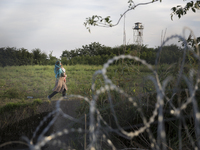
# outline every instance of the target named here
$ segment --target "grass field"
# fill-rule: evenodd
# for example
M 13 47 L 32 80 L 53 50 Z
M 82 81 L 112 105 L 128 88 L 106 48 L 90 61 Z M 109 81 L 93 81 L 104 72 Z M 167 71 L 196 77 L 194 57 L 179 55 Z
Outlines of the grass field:
M 2 124 L 5 125 L 4 120 L 7 120 L 9 116 L 16 114 L 21 114 L 20 117 L 13 117 L 13 121 L 19 120 L 21 118 L 25 118 L 37 114 L 37 112 L 33 113 L 28 111 L 29 109 L 33 110 L 37 110 L 37 105 L 44 103 L 48 104 L 49 102 L 47 96 L 52 93 L 55 82 L 54 65 L 50 66 L 38 66 L 9 66 L 0 68 L 0 112 Z M 117 66 L 110 66 L 107 70 L 107 74 L 110 79 L 119 87 L 125 90 L 129 94 L 133 96 L 137 93 L 141 93 L 144 92 L 142 85 L 145 76 L 150 74 L 149 70 L 144 67 L 140 66 L 133 66 L 119 65 Z M 92 100 L 92 93 L 91 88 L 93 75 L 97 70 L 102 69 L 102 66 L 76 65 L 74 66 L 63 66 L 66 70 L 67 78 L 67 83 L 68 89 L 67 94 L 70 95 L 72 94 L 85 96 Z M 102 86 L 104 86 L 104 82 L 102 76 L 98 75 L 96 78 L 96 89 L 98 89 Z M 51 99 L 54 100 L 58 100 L 61 96 L 60 92 Z M 106 100 L 105 96 L 100 96 L 102 101 Z M 31 96 L 33 98 L 27 98 Z M 146 83 L 147 88 L 148 83 Z M 153 88 L 148 88 L 153 90 Z
M 2 106 L 9 102 L 30 101 L 38 98 L 45 101 L 47 96 L 51 93 L 55 83 L 54 66 L 7 66 L 9 67 L 0 68 L 0 96 L 1 94 L 0 101 L 0 105 Z M 63 66 L 66 68 L 68 77 L 67 80 L 67 87 L 68 85 L 69 89 L 67 92 L 68 94 L 71 93 L 77 94 L 81 92 L 84 88 L 89 86 L 89 82 L 91 82 L 91 77 L 94 71 L 101 67 L 84 66 L 86 67 L 78 66 Z M 83 88 L 77 88 L 80 90 L 74 90 L 80 85 L 84 83 L 85 84 Z M 54 98 L 58 98 L 61 94 L 57 94 Z M 26 97 L 30 96 L 34 98 L 33 99 L 29 99 Z M 87 69 L 87 71 L 83 70 Z
M 45 101 L 47 100 L 47 96 L 51 93 L 54 86 L 55 82 L 54 66 L 8 66 L 0 69 L 0 105 L 1 107 L 10 102 L 31 101 L 38 98 Z M 91 96 L 91 91 L 92 77 L 95 71 L 102 69 L 102 66 L 77 65 L 74 66 L 63 66 L 66 70 L 67 78 L 67 83 L 68 89 L 67 94 L 78 94 L 84 96 Z M 137 83 L 142 81 L 141 69 L 143 69 L 142 75 L 144 76 L 149 73 L 148 70 L 144 70 L 144 68 L 135 67 L 135 68 L 120 66 L 112 66 L 108 68 L 108 77 L 117 85 L 121 87 L 126 87 L 131 91 L 135 92 L 136 89 L 134 87 L 139 84 Z M 103 80 L 101 76 L 98 76 L 96 81 L 97 83 L 97 88 L 103 85 Z M 57 94 L 53 99 L 59 98 L 62 94 Z M 33 97 L 32 99 L 26 98 L 29 96 Z

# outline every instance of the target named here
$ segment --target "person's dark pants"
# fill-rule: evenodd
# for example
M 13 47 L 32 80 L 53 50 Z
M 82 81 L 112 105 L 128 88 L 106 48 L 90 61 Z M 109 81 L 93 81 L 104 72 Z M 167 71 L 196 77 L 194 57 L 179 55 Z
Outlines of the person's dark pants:
M 54 91 L 53 93 L 49 95 L 49 98 L 51 98 L 59 92 Z M 66 94 L 66 89 L 64 89 L 63 93 L 62 91 L 62 96 L 65 96 Z

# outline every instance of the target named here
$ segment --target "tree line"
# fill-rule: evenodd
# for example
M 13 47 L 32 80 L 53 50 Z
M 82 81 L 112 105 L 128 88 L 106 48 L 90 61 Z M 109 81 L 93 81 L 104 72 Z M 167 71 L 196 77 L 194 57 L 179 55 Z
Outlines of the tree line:
M 0 48 L 0 66 L 4 67 L 7 66 L 13 66 L 30 65 L 44 65 L 55 64 L 55 62 L 57 59 L 56 57 L 52 56 L 52 52 L 51 52 L 48 57 L 47 54 L 43 52 L 39 49 L 38 48 L 34 49 L 30 52 L 26 49 L 24 48 L 20 48 L 18 49 L 14 47 L 4 47 Z
M 155 64 L 156 57 L 160 47 L 154 48 L 149 48 L 145 45 L 140 46 L 132 44 L 124 46 L 124 45 L 113 47 L 104 46 L 97 42 L 92 43 L 87 45 L 82 46 L 82 48 L 78 48 L 74 50 L 64 50 L 61 55 L 60 59 L 64 65 L 74 65 L 78 64 L 95 65 L 103 65 L 107 61 L 115 56 L 118 56 L 124 54 L 128 54 L 134 56 L 140 57 L 140 58 L 145 60 L 151 64 Z M 37 48 L 32 50 L 31 52 L 24 48 L 20 48 L 18 49 L 14 47 L 2 47 L 0 50 L 0 66 L 4 67 L 5 66 L 10 66 L 33 65 L 54 65 L 58 58 L 52 56 L 52 52 L 48 55 Z M 159 63 L 166 63 L 168 64 L 177 62 L 183 55 L 183 49 L 175 45 L 169 45 L 163 47 L 161 52 L 159 56 Z M 122 60 L 127 61 L 131 63 L 136 63 L 132 60 Z M 122 62 L 120 61 L 114 63 L 117 64 Z M 188 55 L 187 60 L 191 59 Z
M 91 43 L 91 44 L 83 46 L 82 47 L 74 50 L 69 51 L 67 50 L 63 51 L 62 55 L 61 56 L 61 60 L 63 64 L 74 65 L 78 64 L 97 65 L 102 65 L 115 56 L 118 56 L 123 54 L 127 55 L 128 54 L 134 56 L 136 56 L 147 61 L 147 63 L 151 64 L 155 64 L 156 57 L 159 50 L 159 47 L 155 48 L 149 48 L 145 45 L 137 46 L 139 45 L 132 44 L 124 46 L 124 45 L 113 47 L 104 46 L 97 42 L 96 42 Z M 159 56 L 159 62 L 162 63 L 166 63 L 168 64 L 177 62 L 183 55 L 183 50 L 182 48 L 177 46 L 178 45 L 169 45 L 163 47 L 161 52 Z M 123 60 L 126 62 L 133 63 L 137 63 L 132 60 Z M 121 63 L 123 61 L 117 61 L 119 62 L 115 62 L 115 64 Z

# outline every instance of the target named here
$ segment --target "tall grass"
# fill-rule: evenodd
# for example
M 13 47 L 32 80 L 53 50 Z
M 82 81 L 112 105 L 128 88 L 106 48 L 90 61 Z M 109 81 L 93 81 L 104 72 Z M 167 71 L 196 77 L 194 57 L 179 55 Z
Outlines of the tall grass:
M 152 75 L 147 68 L 142 66 L 124 65 L 120 65 L 118 66 L 113 66 L 107 70 L 109 70 L 107 76 L 111 79 L 113 83 L 122 89 L 127 94 L 134 97 L 134 102 L 135 103 L 129 101 L 128 97 L 122 93 L 114 91 L 109 91 L 109 95 L 107 92 L 102 92 L 98 97 L 96 101 L 96 106 L 105 122 L 113 129 L 119 129 L 118 125 L 128 132 L 132 131 L 132 132 L 136 131 L 141 127 L 143 127 L 146 121 L 149 121 L 154 112 L 155 106 L 157 102 L 157 95 L 156 91 L 155 86 L 152 81 L 145 77 Z M 166 133 L 167 137 L 166 139 L 169 144 L 169 149 L 178 149 L 180 144 L 180 138 L 183 138 L 183 146 L 187 148 L 191 146 L 188 135 L 185 133 L 183 128 L 181 128 L 182 135 L 178 137 L 178 133 L 180 122 L 177 118 L 170 114 L 171 107 L 168 100 L 164 98 L 164 102 L 165 102 L 163 110 L 164 114 L 163 116 L 165 119 L 164 123 L 166 128 Z M 149 137 L 148 132 L 144 132 L 135 137 L 131 140 L 124 139 L 124 137 L 121 137 L 114 132 L 109 133 L 109 137 L 115 146 L 122 149 L 124 147 L 130 148 L 133 147 L 139 147 L 144 149 L 151 148 L 151 140 Z M 158 77 L 161 82 L 169 76 L 173 78 L 166 87 L 165 92 L 166 96 L 169 97 L 174 94 L 173 91 L 179 74 L 180 68 L 177 68 L 178 64 L 161 64 L 158 68 Z M 183 80 L 178 86 L 179 90 L 175 94 L 173 98 L 173 105 L 177 108 L 179 108 L 181 104 L 185 103 L 188 97 L 183 89 L 186 89 L 187 87 Z M 192 112 L 192 106 L 188 105 L 184 112 L 183 118 L 185 122 L 184 126 L 188 126 L 191 133 L 195 132 L 194 126 L 193 119 L 190 115 Z M 157 137 L 158 133 L 158 121 L 154 121 L 149 129 L 153 137 Z M 88 113 L 91 106 L 82 103 L 81 107 L 79 109 L 78 114 Z M 101 76 L 97 76 L 96 79 L 97 89 L 104 84 Z M 186 63 L 185 68 L 183 75 L 188 76 L 189 67 Z M 199 99 L 199 95 L 197 91 L 196 98 Z M 194 133 L 190 136 L 195 139 Z M 198 101 L 197 103 L 198 107 L 200 104 Z M 113 106 L 114 112 L 112 110 L 111 106 Z M 108 100 L 111 98 L 112 102 Z M 138 105 L 134 106 L 134 103 Z M 158 120 L 157 116 L 155 120 Z M 116 117 L 118 121 L 114 118 Z
M 0 67 L 0 106 L 2 106 L 9 102 L 20 102 L 22 98 L 27 102 L 31 100 L 26 97 L 31 96 L 35 99 L 39 98 L 45 101 L 47 100 L 47 95 L 51 94 L 52 90 L 54 86 L 55 82 L 54 66 L 42 66 L 37 65 L 33 66 L 12 66 Z M 101 69 L 102 66 L 78 65 L 71 66 L 67 65 L 63 65 L 66 70 L 67 78 L 67 83 L 68 89 L 67 94 L 91 95 L 91 89 L 92 77 L 95 71 Z M 138 86 L 138 83 L 143 81 L 142 76 L 146 74 L 145 68 L 141 66 L 134 67 L 132 66 L 122 66 L 118 65 L 118 66 L 113 65 L 108 68 L 107 73 L 108 77 L 112 79 L 112 80 L 117 86 L 122 87 L 129 93 L 134 93 L 142 89 Z M 102 76 L 97 76 L 96 84 L 98 89 L 104 84 Z M 62 95 L 58 94 L 53 97 L 53 101 L 57 99 Z
M 45 100 L 47 100 L 46 96 L 51 93 L 55 83 L 55 81 L 54 66 L 42 66 L 36 65 L 34 66 L 12 66 L 0 67 L 0 106 L 2 106 L 9 102 L 18 102 L 22 99 L 24 99 L 28 102 L 27 96 L 32 96 L 35 100 L 35 98 L 39 98 Z M 101 68 L 101 66 L 97 66 L 77 65 L 75 66 L 63 66 L 66 70 L 67 78 L 67 83 L 68 89 L 67 93 L 70 94 L 81 94 L 88 93 L 88 91 L 90 87 L 92 75 L 95 71 Z M 53 99 L 60 97 L 60 94 L 57 94 Z

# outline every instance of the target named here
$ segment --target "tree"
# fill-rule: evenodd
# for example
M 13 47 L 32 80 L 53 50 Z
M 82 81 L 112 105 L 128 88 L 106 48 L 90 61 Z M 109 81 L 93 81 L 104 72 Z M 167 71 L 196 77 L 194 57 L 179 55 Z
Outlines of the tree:
M 87 54 L 91 56 L 94 56 L 99 55 L 99 52 L 100 54 L 104 47 L 105 46 L 103 46 L 99 43 L 98 42 L 94 42 L 88 45 L 82 46 L 83 47 L 82 51 L 84 51 L 83 54 Z
M 49 58 L 49 60 L 48 64 L 53 65 L 54 65 L 57 60 L 57 58 L 56 57 L 52 55 L 53 51 L 50 51 Z
M 40 65 L 45 63 L 47 58 L 47 55 L 45 53 L 41 52 L 42 51 L 38 48 L 32 50 L 33 56 L 34 64 L 40 64 Z
M 69 61 L 70 57 L 70 52 L 68 50 L 64 50 L 66 51 L 62 51 L 64 52 L 62 53 L 61 58 L 67 58 Z

